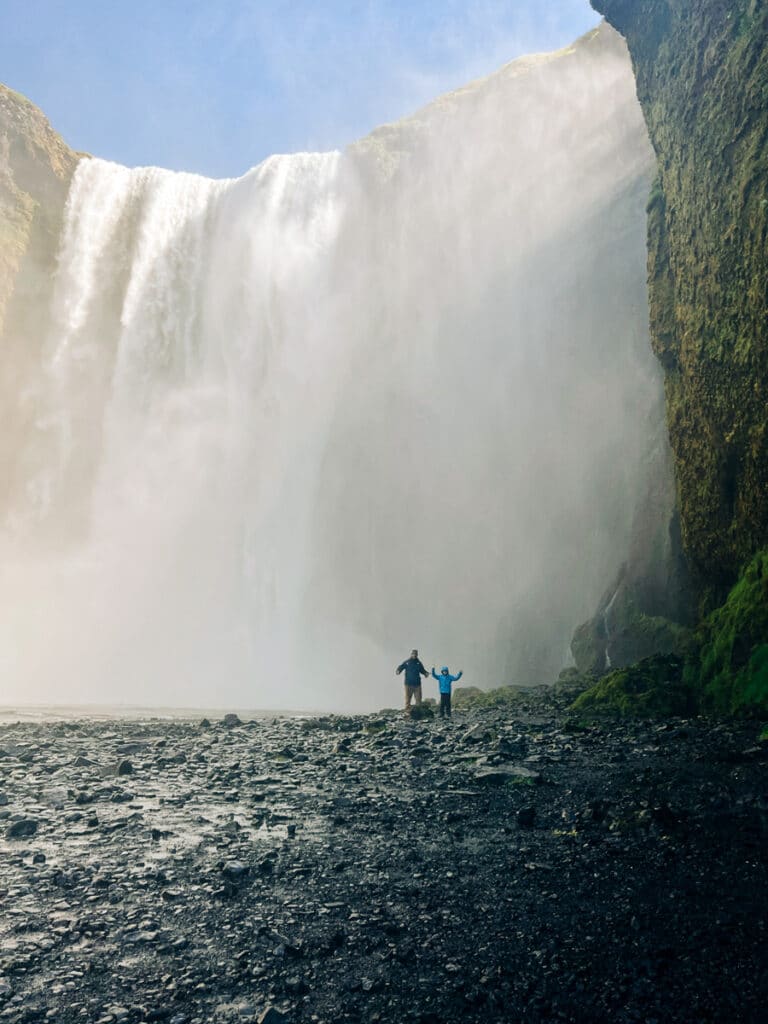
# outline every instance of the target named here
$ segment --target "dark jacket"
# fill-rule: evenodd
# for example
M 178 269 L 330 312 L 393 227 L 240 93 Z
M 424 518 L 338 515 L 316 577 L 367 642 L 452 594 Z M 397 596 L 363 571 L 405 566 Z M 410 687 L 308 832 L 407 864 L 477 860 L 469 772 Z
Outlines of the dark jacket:
M 405 685 L 412 687 L 417 687 L 421 685 L 421 676 L 427 677 L 428 673 L 421 662 L 418 658 L 409 658 L 398 667 L 396 671 L 398 675 L 404 671 L 405 673 Z

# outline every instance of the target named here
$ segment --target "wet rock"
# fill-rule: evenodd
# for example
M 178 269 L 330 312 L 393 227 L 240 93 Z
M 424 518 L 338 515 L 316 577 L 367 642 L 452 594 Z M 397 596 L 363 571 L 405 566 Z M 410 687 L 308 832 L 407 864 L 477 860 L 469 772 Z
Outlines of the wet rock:
M 24 728 L 0 741 L 15 754 L 3 767 L 14 803 L 45 825 L 46 863 L 27 845 L 6 848 L 0 895 L 11 914 L 1 916 L 2 969 L 15 990 L 3 1020 L 22 1021 L 24 1006 L 43 1009 L 29 1021 L 94 1022 L 128 1008 L 126 1024 L 187 1018 L 190 1024 L 257 1019 L 257 1009 L 242 1002 L 258 991 L 268 1007 L 292 1020 L 397 1022 L 502 1019 L 506 1007 L 522 1005 L 531 1020 L 601 1020 L 613 1017 L 666 1020 L 665 1006 L 680 1006 L 673 1024 L 739 1019 L 722 1001 L 719 985 L 725 971 L 754 1019 L 758 984 L 749 969 L 763 954 L 762 922 L 768 912 L 764 849 L 768 831 L 763 765 L 755 758 L 718 761 L 711 752 L 726 745 L 737 752 L 754 743 L 754 724 L 717 732 L 705 723 L 685 723 L 685 735 L 620 721 L 574 737 L 563 731 L 565 700 L 533 692 L 509 710 L 459 712 L 451 730 L 411 727 L 398 711 L 383 731 L 367 732 L 363 716 L 327 717 L 329 728 L 307 728 L 298 720 L 259 722 L 257 738 L 247 729 L 201 731 L 196 723 L 87 723 L 78 731 Z M 117 748 L 139 742 L 146 752 L 133 804 L 120 804 Z M 104 810 L 95 829 L 71 805 L 86 780 Z M 36 745 L 36 762 L 22 768 L 9 739 Z M 84 745 L 104 770 L 74 768 L 75 755 Z M 479 743 L 463 743 L 462 714 L 478 727 Z M 500 772 L 501 784 L 477 782 L 481 772 Z M 680 992 L 700 992 L 702 1003 L 679 1001 Z M 532 786 L 543 764 L 549 785 Z M 288 749 L 295 755 L 285 763 L 274 756 Z M 55 799 L 63 811 L 43 814 Z M 694 941 L 702 955 L 687 955 Z M 712 873 L 728 884 L 709 884 Z
M 475 778 L 480 784 L 491 786 L 498 786 L 517 783 L 540 783 L 543 779 L 539 772 L 520 766 L 507 766 L 495 768 L 480 768 L 475 773 Z
M 491 742 L 494 736 L 493 730 L 483 723 L 477 723 L 465 731 L 462 737 L 462 741 L 467 744 L 472 745 Z
M 37 820 L 29 818 L 22 818 L 12 823 L 6 830 L 6 835 L 8 839 L 13 839 L 28 838 L 36 834 L 38 828 L 38 824 Z
M 287 991 L 294 995 L 300 995 L 309 991 L 309 987 L 305 981 L 297 976 L 292 976 L 287 978 L 285 984 Z
M 232 728 L 240 726 L 243 724 L 237 713 L 227 713 L 222 720 L 222 724 L 227 728 Z
M 273 1007 L 266 1008 L 258 1018 L 258 1024 L 284 1024 L 288 1021 L 288 1017 Z
M 435 715 L 433 708 L 429 704 L 421 703 L 423 704 L 411 707 L 410 718 L 411 721 L 418 722 L 426 721 L 434 719 Z
M 133 774 L 134 769 L 131 760 L 125 759 L 119 763 L 117 770 L 118 776 L 124 776 Z
M 222 867 L 222 873 L 227 880 L 236 884 L 240 884 L 245 881 L 250 873 L 250 867 L 239 861 L 229 861 Z
M 528 806 L 519 810 L 516 815 L 517 824 L 522 828 L 528 829 L 534 826 L 537 814 L 536 808 L 533 806 Z

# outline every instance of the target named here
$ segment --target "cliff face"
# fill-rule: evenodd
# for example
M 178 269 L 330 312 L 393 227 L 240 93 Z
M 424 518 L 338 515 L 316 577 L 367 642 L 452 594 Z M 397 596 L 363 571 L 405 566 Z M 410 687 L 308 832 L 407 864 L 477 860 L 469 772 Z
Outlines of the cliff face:
M 678 484 L 682 539 L 705 610 L 720 601 L 745 562 L 768 541 L 768 135 L 768 9 L 756 0 L 682 0 L 592 0 L 593 7 L 626 37 L 635 69 L 638 93 L 658 160 L 658 175 L 649 203 L 649 281 L 652 344 L 666 374 L 667 419 Z
M 0 403 L 5 415 L 4 429 L 0 438 L 0 497 L 13 486 L 14 448 L 25 425 L 24 397 L 26 382 L 39 368 L 40 349 L 45 333 L 61 225 L 69 184 L 80 155 L 72 151 L 52 129 L 42 112 L 22 96 L 0 84 L 0 352 Z
M 45 287 L 54 265 L 63 209 L 71 177 L 79 158 L 52 129 L 41 111 L 22 96 L 0 84 L 0 335 L 20 329 L 19 318 L 29 318 L 29 305 L 34 305 L 35 292 Z

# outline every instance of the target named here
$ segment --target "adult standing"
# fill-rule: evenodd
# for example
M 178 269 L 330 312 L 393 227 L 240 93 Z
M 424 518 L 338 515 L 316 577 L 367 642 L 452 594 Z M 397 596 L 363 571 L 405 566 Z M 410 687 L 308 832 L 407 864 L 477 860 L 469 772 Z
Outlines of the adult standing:
M 397 675 L 405 672 L 405 715 L 411 715 L 411 701 L 413 700 L 416 706 L 422 705 L 422 696 L 421 677 L 427 677 L 428 673 L 418 657 L 418 650 L 413 649 L 409 658 L 396 668 Z

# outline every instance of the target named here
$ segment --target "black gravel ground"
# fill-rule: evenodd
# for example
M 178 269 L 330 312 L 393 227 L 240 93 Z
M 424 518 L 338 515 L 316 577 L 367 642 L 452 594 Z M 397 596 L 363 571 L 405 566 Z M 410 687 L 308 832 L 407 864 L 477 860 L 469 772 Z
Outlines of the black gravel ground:
M 583 731 L 569 726 L 562 698 L 538 696 L 503 711 L 478 710 L 455 715 L 452 723 L 409 723 L 396 716 L 260 721 L 238 725 L 126 721 L 7 725 L 0 732 L 0 1021 L 66 1024 L 167 1021 L 173 1024 L 260 1020 L 299 1022 L 645 1022 L 763 1022 L 768 1020 L 768 956 L 766 952 L 768 763 L 754 726 L 728 726 L 696 721 L 610 725 Z

